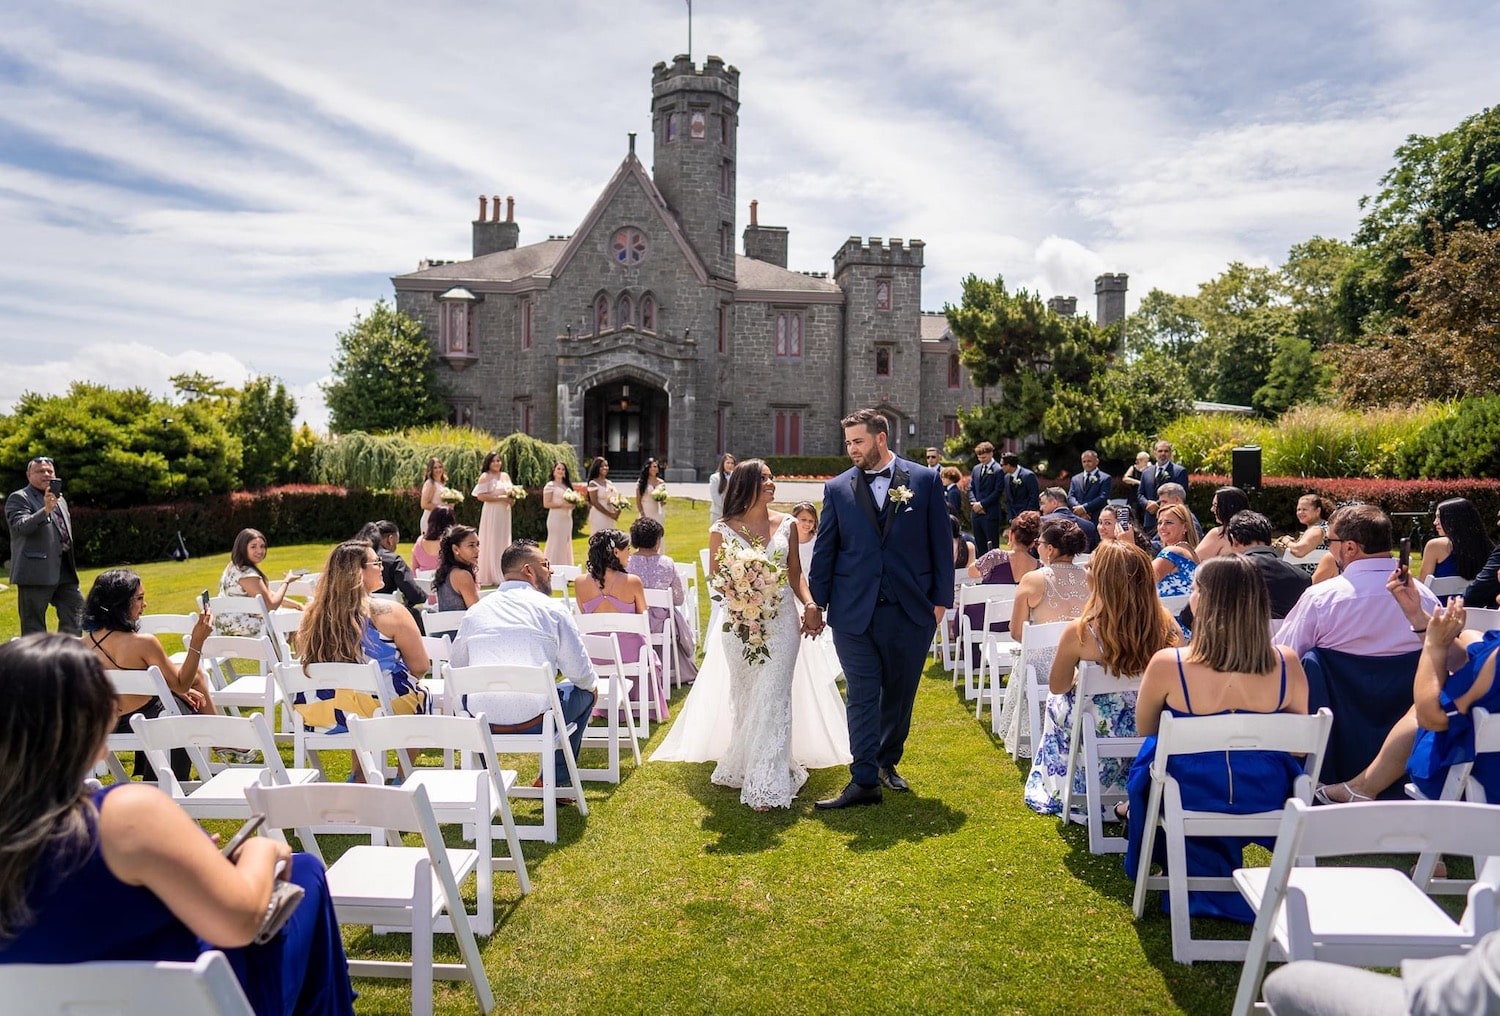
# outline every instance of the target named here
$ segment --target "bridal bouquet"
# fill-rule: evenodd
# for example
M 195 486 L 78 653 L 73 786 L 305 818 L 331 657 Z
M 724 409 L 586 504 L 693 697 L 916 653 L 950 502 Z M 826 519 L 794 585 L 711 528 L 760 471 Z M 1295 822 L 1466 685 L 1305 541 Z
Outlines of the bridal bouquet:
M 771 560 L 759 543 L 747 547 L 733 548 L 726 544 L 720 548 L 717 567 L 710 577 L 710 586 L 723 597 L 727 619 L 722 629 L 740 640 L 744 660 L 753 665 L 768 659 L 769 653 L 768 640 L 771 622 L 777 613 L 784 593 L 785 569 Z
M 659 504 L 664 504 L 668 498 L 667 488 L 665 484 L 661 484 L 654 489 L 651 493 L 652 500 Z

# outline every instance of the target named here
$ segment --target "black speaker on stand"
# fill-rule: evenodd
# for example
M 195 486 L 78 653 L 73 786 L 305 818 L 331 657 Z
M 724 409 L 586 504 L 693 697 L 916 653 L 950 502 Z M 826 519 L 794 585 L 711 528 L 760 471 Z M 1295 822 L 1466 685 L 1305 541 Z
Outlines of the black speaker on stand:
M 1232 449 L 1232 485 L 1244 491 L 1248 494 L 1260 487 L 1262 467 L 1262 450 L 1260 446 L 1240 446 Z

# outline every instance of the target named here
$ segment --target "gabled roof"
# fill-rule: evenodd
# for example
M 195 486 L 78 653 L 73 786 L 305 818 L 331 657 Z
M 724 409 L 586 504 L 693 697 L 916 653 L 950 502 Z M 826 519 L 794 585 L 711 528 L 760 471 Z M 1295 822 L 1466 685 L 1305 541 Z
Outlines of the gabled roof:
M 740 302 L 782 301 L 792 303 L 842 303 L 844 298 L 843 289 L 826 279 L 785 269 L 773 264 L 738 254 L 735 259 L 736 273 L 736 300 Z
M 633 181 L 642 188 L 667 231 L 682 252 L 701 284 L 707 284 L 709 276 L 706 265 L 687 239 L 658 189 L 634 153 L 629 152 L 556 261 L 549 274 L 555 277 L 561 275 L 616 196 L 628 181 Z
M 949 326 L 945 313 L 939 313 L 923 312 L 920 317 L 920 336 L 922 341 L 942 341 L 950 338 Z
M 413 282 L 446 283 L 464 282 L 483 283 L 511 283 L 530 278 L 549 276 L 567 241 L 562 240 L 549 240 L 481 256 L 477 258 L 441 265 L 394 277 L 392 283 Z

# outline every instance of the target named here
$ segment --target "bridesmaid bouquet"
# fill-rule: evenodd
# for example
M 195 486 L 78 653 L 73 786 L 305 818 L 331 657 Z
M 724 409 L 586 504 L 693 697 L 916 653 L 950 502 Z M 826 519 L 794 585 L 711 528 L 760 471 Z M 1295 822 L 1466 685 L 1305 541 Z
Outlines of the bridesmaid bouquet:
M 630 498 L 623 495 L 618 495 L 612 499 L 611 504 L 618 512 L 623 513 L 633 508 L 633 504 Z
M 652 500 L 659 504 L 664 504 L 668 498 L 668 492 L 665 484 L 661 484 L 652 490 L 651 495 Z
M 567 489 L 561 495 L 562 499 L 569 505 L 574 507 L 581 506 L 585 501 L 584 496 L 575 490 Z
M 772 620 L 778 612 L 785 589 L 785 569 L 772 561 L 762 546 L 757 543 L 747 547 L 733 548 L 726 544 L 720 548 L 717 567 L 709 580 L 712 588 L 723 597 L 727 619 L 722 629 L 738 639 L 746 662 L 754 665 L 769 658 L 768 639 Z
M 443 503 L 449 505 L 456 505 L 460 503 L 464 500 L 464 496 L 460 490 L 445 487 L 441 492 L 438 499 Z
M 506 493 L 508 497 L 517 502 L 523 499 L 528 495 L 523 487 L 513 486 L 508 488 Z

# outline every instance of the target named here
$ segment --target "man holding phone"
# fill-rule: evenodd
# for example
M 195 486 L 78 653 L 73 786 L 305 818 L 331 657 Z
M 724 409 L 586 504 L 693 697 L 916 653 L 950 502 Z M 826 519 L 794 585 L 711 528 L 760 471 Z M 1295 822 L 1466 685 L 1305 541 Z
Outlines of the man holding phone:
M 21 635 L 47 631 L 46 615 L 49 604 L 57 610 L 59 631 L 80 635 L 83 601 L 74 560 L 72 522 L 52 458 L 36 457 L 27 464 L 27 486 L 8 495 L 5 512 L 10 538 L 11 562 L 10 581 L 17 588 Z

